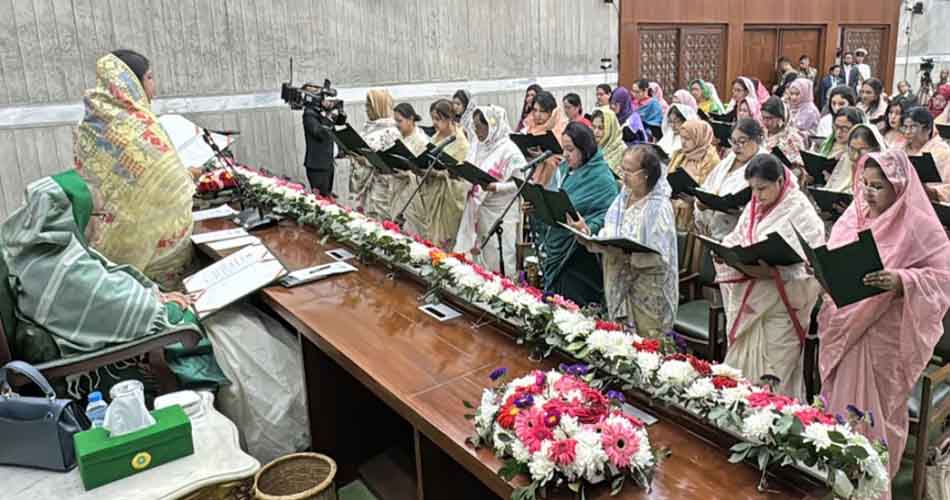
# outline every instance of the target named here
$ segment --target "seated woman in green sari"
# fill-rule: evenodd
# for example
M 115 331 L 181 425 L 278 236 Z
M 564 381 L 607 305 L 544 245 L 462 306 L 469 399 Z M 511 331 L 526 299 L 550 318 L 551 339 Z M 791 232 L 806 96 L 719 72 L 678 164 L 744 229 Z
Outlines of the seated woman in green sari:
M 591 129 L 580 123 L 570 123 L 563 133 L 562 144 L 565 159 L 552 176 L 546 188 L 552 190 L 564 189 L 578 213 L 583 218 L 593 234 L 597 233 L 604 224 L 604 216 L 619 191 L 617 183 L 595 140 Z M 562 227 L 550 226 L 536 218 L 532 218 L 543 261 L 542 268 L 545 291 L 558 294 L 581 305 L 604 303 L 604 286 L 600 259 L 577 242 L 570 232 Z M 533 209 L 528 205 L 528 211 Z
M 303 397 L 302 368 L 295 338 L 277 322 L 245 306 L 233 306 L 200 323 L 190 309 L 190 298 L 178 293 L 165 294 L 135 267 L 113 263 L 89 244 L 99 227 L 92 220 L 103 215 L 88 186 L 75 170 L 40 179 L 28 185 L 25 204 L 0 225 L 0 256 L 8 266 L 8 279 L 14 294 L 18 325 L 17 332 L 8 332 L 17 358 L 37 363 L 89 353 L 184 326 L 207 335 L 195 349 L 171 348 L 168 353 L 169 365 L 182 386 L 192 388 L 218 388 L 217 404 L 240 428 L 249 452 L 263 462 L 309 446 L 307 415 Z M 84 380 L 69 382 L 84 387 L 67 390 L 74 398 L 108 383 L 109 378 L 141 378 L 148 375 L 137 370 L 116 374 L 123 368 L 142 368 L 133 359 L 100 369 Z

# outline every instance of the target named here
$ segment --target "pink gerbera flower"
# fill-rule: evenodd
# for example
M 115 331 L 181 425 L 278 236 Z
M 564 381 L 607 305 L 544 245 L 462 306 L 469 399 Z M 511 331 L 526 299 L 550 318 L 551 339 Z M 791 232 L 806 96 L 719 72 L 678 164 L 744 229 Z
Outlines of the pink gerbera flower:
M 639 450 L 639 441 L 635 432 L 631 427 L 617 423 L 603 423 L 601 437 L 604 450 L 612 464 L 616 467 L 621 468 L 629 466 L 631 458 Z
M 544 412 L 535 407 L 522 411 L 515 419 L 515 431 L 518 438 L 528 449 L 532 454 L 540 449 L 543 441 L 552 439 L 553 435 L 551 431 L 547 426 L 544 419 L 545 415 Z
M 549 457 L 557 466 L 567 466 L 572 465 L 576 457 L 575 451 L 576 445 L 576 441 L 573 439 L 567 439 L 553 442 L 549 451 Z

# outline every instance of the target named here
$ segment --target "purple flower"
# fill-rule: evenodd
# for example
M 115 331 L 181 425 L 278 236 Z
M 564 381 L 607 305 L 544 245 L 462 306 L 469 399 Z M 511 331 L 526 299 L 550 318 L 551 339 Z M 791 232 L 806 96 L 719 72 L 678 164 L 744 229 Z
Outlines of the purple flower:
M 888 444 L 885 438 L 881 438 L 880 440 L 880 444 L 885 448 L 889 447 L 888 446 Z
M 665 334 L 671 338 L 676 346 L 678 352 L 683 353 L 687 352 L 687 344 L 686 339 L 675 331 L 670 331 Z
M 569 375 L 578 376 L 582 376 L 589 372 L 590 369 L 588 365 L 581 363 L 574 364 L 568 365 L 562 363 L 559 367 L 561 371 Z
M 855 416 L 858 420 L 863 419 L 865 416 L 864 412 L 863 412 L 854 405 L 850 404 L 846 408 L 849 414 Z
M 532 394 L 524 394 L 516 398 L 514 402 L 515 406 L 521 409 L 525 409 L 531 407 L 534 403 Z
M 820 408 L 825 409 L 829 408 L 829 404 L 826 398 L 822 395 L 818 395 L 817 398 L 819 405 L 820 403 Z
M 520 271 L 518 275 L 518 282 L 520 286 L 524 286 L 527 282 L 527 275 L 525 271 Z
M 870 409 L 867 413 L 869 421 L 870 426 L 873 427 L 875 426 L 875 421 L 873 411 L 870 411 Z
M 560 423 L 561 413 L 558 409 L 553 409 L 546 412 L 544 420 L 545 424 L 548 428 L 554 428 Z
M 609 399 L 617 401 L 621 403 L 625 401 L 624 395 L 620 391 L 612 390 L 611 390 L 606 393 L 606 395 Z
M 841 425 L 845 425 L 846 424 L 846 420 L 845 419 L 842 415 L 838 414 L 836 414 L 835 417 L 837 423 Z
M 500 367 L 495 369 L 489 374 L 489 377 L 492 381 L 496 381 L 502 377 L 507 373 L 507 369 L 504 367 Z

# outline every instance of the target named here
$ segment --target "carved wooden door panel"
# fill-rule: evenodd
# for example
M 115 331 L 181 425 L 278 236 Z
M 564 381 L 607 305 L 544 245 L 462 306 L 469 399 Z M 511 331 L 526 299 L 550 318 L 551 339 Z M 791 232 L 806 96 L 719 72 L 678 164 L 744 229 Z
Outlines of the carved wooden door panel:
M 858 49 L 863 48 L 868 51 L 868 56 L 864 62 L 870 66 L 872 76 L 879 78 L 882 76 L 882 71 L 881 61 L 886 60 L 890 55 L 882 53 L 886 51 L 888 32 L 887 28 L 883 27 L 843 27 L 841 35 L 841 46 L 844 52 L 853 52 Z
M 640 66 L 637 78 L 643 78 L 660 83 L 667 98 L 670 99 L 674 91 L 686 87 L 688 82 L 698 78 L 715 83 L 721 89 L 723 85 L 726 43 L 724 26 L 662 26 L 658 27 L 640 26 Z

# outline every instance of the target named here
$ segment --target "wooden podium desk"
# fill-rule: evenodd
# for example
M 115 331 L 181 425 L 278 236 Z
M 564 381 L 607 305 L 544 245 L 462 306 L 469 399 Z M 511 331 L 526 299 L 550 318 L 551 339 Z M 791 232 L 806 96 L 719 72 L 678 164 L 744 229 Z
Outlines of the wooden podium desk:
M 428 500 L 510 498 L 513 486 L 495 475 L 501 464 L 488 449 L 475 450 L 464 443 L 474 428 L 464 417 L 463 399 L 476 405 L 494 367 L 507 367 L 510 376 L 555 366 L 556 361 L 530 362 L 527 350 L 494 326 L 471 327 L 476 317 L 469 315 L 441 323 L 417 309 L 424 287 L 404 277 L 392 278 L 381 265 L 352 262 L 360 271 L 290 289 L 271 287 L 261 292 L 263 302 L 301 334 L 314 449 L 338 460 L 342 484 L 356 475 L 361 463 L 396 443 L 402 444 L 408 458 L 402 479 L 389 478 L 390 484 L 399 484 L 397 498 L 424 498 Z M 660 465 L 650 493 L 629 484 L 618 499 L 682 499 L 821 498 L 825 492 L 813 483 L 775 479 L 769 483 L 779 491 L 764 493 L 757 492 L 759 473 L 752 465 L 728 463 L 729 450 L 707 441 L 663 416 L 648 432 L 654 446 L 670 447 L 672 455 Z M 292 271 L 332 261 L 323 251 L 340 247 L 330 242 L 322 246 L 313 229 L 288 222 L 255 233 Z M 197 223 L 196 233 L 232 227 L 230 221 L 216 220 Z M 588 491 L 588 499 L 610 499 L 607 489 Z M 572 498 L 567 490 L 552 498 Z M 524 478 L 516 478 L 514 485 L 523 484 Z

